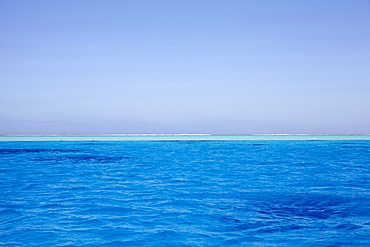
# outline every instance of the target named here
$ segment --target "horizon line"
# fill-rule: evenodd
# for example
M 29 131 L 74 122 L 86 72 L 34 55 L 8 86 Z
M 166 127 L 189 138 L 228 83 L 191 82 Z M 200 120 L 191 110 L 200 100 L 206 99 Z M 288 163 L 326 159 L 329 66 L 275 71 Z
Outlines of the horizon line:
M 370 135 L 370 134 L 308 134 L 304 133 L 292 134 L 215 134 L 203 133 L 199 134 L 193 133 L 189 134 L 187 133 L 165 134 L 161 133 L 155 134 L 149 133 L 151 134 L 0 134 L 0 136 L 9 136 L 7 137 L 16 136 L 22 136 L 26 137 L 29 136 L 31 137 L 36 136 L 42 137 L 40 136 L 45 136 L 45 137 L 49 136 L 53 137 L 54 136 L 363 136 Z

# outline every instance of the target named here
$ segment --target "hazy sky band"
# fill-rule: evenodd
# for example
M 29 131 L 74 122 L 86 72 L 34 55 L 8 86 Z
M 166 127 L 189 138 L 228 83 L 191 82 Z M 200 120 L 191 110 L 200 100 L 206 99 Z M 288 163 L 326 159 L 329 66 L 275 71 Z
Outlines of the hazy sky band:
M 101 141 L 153 141 L 263 141 L 261 142 L 268 141 L 370 141 L 370 135 L 193 135 L 189 134 L 185 135 L 139 135 L 135 134 L 136 135 L 73 135 L 75 136 L 67 135 L 53 135 L 43 136 L 39 135 L 27 136 L 0 136 L 0 142 L 15 142 L 19 141 L 23 142 L 46 141 L 94 141 L 92 142 Z
M 193 133 L 238 134 L 274 133 L 362 134 L 370 132 L 370 78 L 368 70 L 370 63 L 370 2 L 365 0 L 347 1 L 112 1 L 16 1 L 0 1 L 0 80 L 2 91 L 0 110 L 0 134 L 88 134 L 111 133 Z

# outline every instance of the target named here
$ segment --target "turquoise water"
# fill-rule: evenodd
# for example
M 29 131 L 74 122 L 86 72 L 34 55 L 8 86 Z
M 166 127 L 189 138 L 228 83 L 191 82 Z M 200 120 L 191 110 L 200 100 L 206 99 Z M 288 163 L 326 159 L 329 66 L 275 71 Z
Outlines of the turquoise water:
M 2 136 L 0 144 L 0 246 L 370 246 L 370 141 L 366 136 L 159 136 L 7 137 Z M 297 140 L 288 138 L 310 138 Z

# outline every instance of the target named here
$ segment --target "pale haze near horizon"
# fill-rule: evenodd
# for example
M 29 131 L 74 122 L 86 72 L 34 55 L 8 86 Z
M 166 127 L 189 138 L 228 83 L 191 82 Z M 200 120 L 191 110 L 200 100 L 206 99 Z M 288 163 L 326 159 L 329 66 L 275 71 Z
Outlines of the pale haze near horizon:
M 258 1 L 237 0 L 231 1 L 200 0 L 196 1 L 113 1 L 38 1 L 0 0 L 0 84 L 1 88 L 0 109 L 0 134 L 88 134 L 179 133 L 244 134 L 299 134 L 370 134 L 370 0 Z

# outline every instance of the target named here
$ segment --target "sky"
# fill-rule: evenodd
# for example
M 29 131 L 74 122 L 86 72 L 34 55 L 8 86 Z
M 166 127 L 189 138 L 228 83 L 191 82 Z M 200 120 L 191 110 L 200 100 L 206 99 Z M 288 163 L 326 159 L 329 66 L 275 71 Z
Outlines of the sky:
M 155 0 L 68 0 L 60 1 L 38 0 L 0 0 L 0 134 L 172 134 L 176 133 L 235 134 L 370 134 L 370 0 L 258 0 Z

